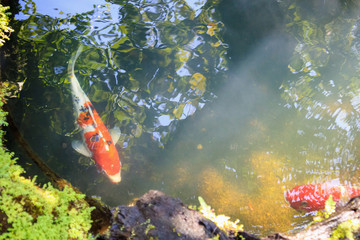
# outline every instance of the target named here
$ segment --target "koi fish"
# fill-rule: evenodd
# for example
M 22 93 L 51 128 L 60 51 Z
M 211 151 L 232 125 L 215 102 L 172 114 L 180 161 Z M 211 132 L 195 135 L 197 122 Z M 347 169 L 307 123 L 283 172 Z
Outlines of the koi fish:
M 74 68 L 75 62 L 82 50 L 83 46 L 81 45 L 77 51 L 69 61 L 68 67 L 68 71 L 71 87 L 72 98 L 76 116 L 76 124 L 81 129 L 82 141 L 76 140 L 72 142 L 72 146 L 76 151 L 85 156 L 92 158 L 95 162 L 98 168 L 104 172 L 113 183 L 117 183 L 121 181 L 121 164 L 118 153 L 115 147 L 115 144 L 118 140 L 120 136 L 120 128 L 115 128 L 109 131 L 106 127 L 87 96 L 82 89 L 74 73 Z
M 310 212 L 325 209 L 325 204 L 331 194 L 333 200 L 337 203 L 337 207 L 342 203 L 344 203 L 354 197 L 360 196 L 360 189 L 355 187 L 349 187 L 336 185 L 329 183 L 325 183 L 321 184 L 312 184 L 296 186 L 295 188 L 286 192 L 286 199 L 290 204 L 291 207 L 297 210 L 302 211 Z

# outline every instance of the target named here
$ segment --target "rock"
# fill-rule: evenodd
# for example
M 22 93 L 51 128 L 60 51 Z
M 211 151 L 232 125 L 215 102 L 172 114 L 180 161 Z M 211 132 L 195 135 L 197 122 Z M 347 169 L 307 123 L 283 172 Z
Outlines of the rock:
M 187 206 L 178 199 L 170 197 L 159 191 L 151 190 L 144 195 L 136 202 L 135 206 L 119 206 L 113 213 L 112 224 L 110 230 L 110 235 L 109 239 L 113 240 L 120 239 L 125 239 L 129 238 L 134 239 L 206 239 L 212 238 L 218 235 L 220 239 L 229 239 L 224 232 L 219 229 L 215 223 L 205 218 L 198 212 L 187 208 Z

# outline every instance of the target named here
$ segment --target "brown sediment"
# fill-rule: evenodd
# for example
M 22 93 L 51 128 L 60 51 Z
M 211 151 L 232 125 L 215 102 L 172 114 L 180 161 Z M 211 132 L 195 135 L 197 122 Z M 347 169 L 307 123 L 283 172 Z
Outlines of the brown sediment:
M 252 210 L 246 209 L 247 215 L 247 220 L 254 225 L 259 225 L 264 227 L 269 232 L 285 232 L 292 229 L 290 224 L 294 222 L 293 211 L 288 205 L 288 204 L 284 198 L 284 193 L 285 189 L 281 181 L 282 179 L 284 166 L 283 164 L 285 159 L 279 157 L 273 154 L 261 152 L 259 153 L 253 154 L 250 161 L 254 172 L 257 176 L 257 184 L 258 188 L 255 194 L 252 194 L 249 198 L 252 204 Z
M 293 217 L 293 211 L 288 205 L 284 198 L 284 193 L 285 189 L 282 185 L 279 176 L 283 176 L 283 160 L 273 154 L 263 152 L 252 154 L 250 161 L 253 170 L 256 177 L 256 184 L 257 188 L 251 193 L 247 195 L 248 190 L 242 190 L 241 187 L 231 181 L 224 178 L 219 171 L 214 168 L 207 168 L 200 174 L 199 181 L 199 185 L 200 195 L 214 208 L 216 212 L 240 218 L 241 223 L 247 226 L 256 225 L 261 226 L 269 232 L 285 232 L 291 229 L 291 224 L 295 221 Z

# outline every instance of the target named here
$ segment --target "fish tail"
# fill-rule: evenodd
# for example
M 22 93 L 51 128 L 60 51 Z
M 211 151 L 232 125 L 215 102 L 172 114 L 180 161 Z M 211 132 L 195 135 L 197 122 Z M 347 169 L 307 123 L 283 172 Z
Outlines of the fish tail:
M 70 78 L 72 78 L 74 75 L 74 71 L 75 63 L 78 57 L 81 53 L 83 49 L 83 45 L 81 43 L 76 53 L 72 55 L 72 56 L 68 63 L 68 73 Z
M 77 51 L 73 54 L 68 63 L 68 77 L 71 84 L 71 86 L 73 97 L 77 97 L 85 95 L 75 75 L 74 71 L 75 63 L 77 59 L 81 53 L 83 48 L 83 46 L 81 43 Z

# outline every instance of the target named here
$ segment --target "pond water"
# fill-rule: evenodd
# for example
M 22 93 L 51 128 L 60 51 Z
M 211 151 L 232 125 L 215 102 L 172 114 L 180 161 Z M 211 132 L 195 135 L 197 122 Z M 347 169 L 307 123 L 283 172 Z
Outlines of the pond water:
M 87 194 L 97 196 L 110 205 L 127 204 L 151 189 L 158 189 L 189 204 L 198 204 L 197 197 L 201 196 L 219 213 L 240 219 L 246 230 L 255 233 L 283 232 L 304 227 L 312 218 L 307 214 L 301 214 L 290 208 L 283 193 L 297 185 L 328 182 L 355 187 L 359 184 L 359 112 L 360 108 L 359 53 L 359 19 L 357 7 L 318 1 L 306 4 L 289 1 L 216 1 L 195 0 L 163 1 L 76 1 L 20 1 L 22 9 L 13 22 L 14 33 L 8 47 L 12 53 L 5 60 L 6 67 L 1 72 L 3 78 L 15 88 L 22 87 L 8 103 L 15 122 L 34 152 L 57 173 Z M 82 138 L 75 127 L 67 70 L 68 61 L 81 43 L 86 47 L 75 64 L 75 73 L 83 89 L 108 128 L 119 127 L 123 133 L 117 146 L 123 166 L 122 181 L 118 184 L 111 183 L 104 174 L 99 173 L 91 160 L 79 154 L 71 148 L 71 141 Z M 38 175 L 38 183 L 48 182 L 9 132 L 7 136 L 7 147 L 16 154 L 29 175 Z

